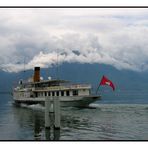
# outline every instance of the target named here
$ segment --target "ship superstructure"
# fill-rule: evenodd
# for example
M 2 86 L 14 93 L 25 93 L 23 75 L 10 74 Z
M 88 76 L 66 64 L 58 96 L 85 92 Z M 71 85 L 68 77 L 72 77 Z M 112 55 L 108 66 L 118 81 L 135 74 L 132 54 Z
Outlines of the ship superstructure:
M 100 96 L 91 94 L 91 85 L 89 84 L 73 84 L 68 81 L 64 80 L 56 79 L 42 80 L 40 76 L 40 67 L 35 67 L 33 77 L 27 81 L 20 80 L 18 86 L 14 88 L 13 92 L 13 96 L 15 103 L 21 103 L 34 104 L 39 103 L 44 104 L 45 100 L 45 97 L 50 97 L 54 99 L 54 97 L 58 97 L 60 98 L 61 106 L 71 106 L 80 107 L 87 106 L 91 103 L 101 98 L 100 97 Z

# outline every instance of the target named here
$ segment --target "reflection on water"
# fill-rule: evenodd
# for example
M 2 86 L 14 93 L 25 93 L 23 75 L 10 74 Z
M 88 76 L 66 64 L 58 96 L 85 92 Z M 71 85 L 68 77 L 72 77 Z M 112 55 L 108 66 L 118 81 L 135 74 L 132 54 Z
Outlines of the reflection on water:
M 34 122 L 33 120 L 34 124 L 33 123 L 34 127 L 34 134 L 35 140 L 40 140 L 41 134 L 42 128 L 43 130 L 42 122 L 40 118 L 37 117 L 39 116 L 35 114 L 34 117 Z
M 45 128 L 44 125 L 44 111 L 40 110 L 36 110 L 27 108 L 27 105 L 25 108 L 13 106 L 13 112 L 16 117 L 17 121 L 17 122 L 20 126 L 22 128 L 26 127 L 24 128 L 31 127 L 33 129 L 34 133 L 34 140 L 59 140 L 60 138 L 60 130 L 56 129 L 53 128 L 55 127 L 51 127 L 51 129 Z
M 94 109 L 90 108 L 81 109 L 75 108 L 63 108 L 61 112 L 61 130 L 54 130 L 54 128 L 49 129 L 45 129 L 44 124 L 45 123 L 44 118 L 44 108 L 38 105 L 34 106 L 28 106 L 18 107 L 10 105 L 8 106 L 3 106 L 3 108 L 0 108 L 0 139 L 3 140 L 148 140 L 148 125 L 147 127 L 148 120 L 148 104 L 143 105 L 129 104 L 93 104 Z
M 48 140 L 57 140 L 55 141 L 60 140 L 60 129 L 53 129 L 55 128 L 51 129 L 45 128 L 45 139 Z
M 13 106 L 13 113 L 15 116 L 15 120 L 16 118 L 17 123 L 20 127 L 21 128 L 28 130 L 29 130 L 33 131 L 33 135 L 34 139 L 32 140 L 41 140 L 42 132 L 42 131 L 44 128 L 43 112 L 42 111 L 34 110 L 29 108 L 19 107 Z
M 44 120 L 44 110 L 42 109 L 32 107 L 34 108 L 29 107 L 31 106 L 27 106 L 19 107 L 13 106 L 13 113 L 17 122 L 18 125 L 19 123 L 20 128 L 24 128 L 27 130 L 33 130 L 34 141 L 35 140 L 61 140 L 60 137 L 60 132 L 65 133 L 65 132 L 68 133 L 72 132 L 71 129 L 79 130 L 80 129 L 83 127 L 89 128 L 89 121 L 87 118 L 76 115 L 80 112 L 84 110 L 83 109 L 73 108 L 67 108 L 62 110 L 61 125 L 61 130 L 55 129 L 53 128 L 55 127 L 51 127 L 51 129 L 46 129 L 44 126 L 45 121 Z M 53 116 L 51 114 L 52 118 L 53 119 Z M 64 133 L 63 138 L 65 135 Z M 51 121 L 53 122 L 53 120 Z M 53 125 L 53 123 L 51 124 Z
M 49 132 L 51 132 L 49 128 L 45 128 L 45 134 L 46 140 L 51 140 L 51 133 Z

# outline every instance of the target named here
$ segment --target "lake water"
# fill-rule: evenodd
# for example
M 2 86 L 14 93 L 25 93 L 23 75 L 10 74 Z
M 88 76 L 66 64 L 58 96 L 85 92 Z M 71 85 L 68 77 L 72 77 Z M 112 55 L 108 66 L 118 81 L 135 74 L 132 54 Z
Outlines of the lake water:
M 95 103 L 91 104 L 91 108 L 63 108 L 61 112 L 61 130 L 45 130 L 44 123 L 44 108 L 40 105 L 23 105 L 20 107 L 16 107 L 13 103 L 11 96 L 7 95 L 0 95 L 0 140 L 67 140 L 101 140 L 148 140 L 148 93 L 126 92 L 113 95 L 107 95 L 102 96 L 102 100 Z

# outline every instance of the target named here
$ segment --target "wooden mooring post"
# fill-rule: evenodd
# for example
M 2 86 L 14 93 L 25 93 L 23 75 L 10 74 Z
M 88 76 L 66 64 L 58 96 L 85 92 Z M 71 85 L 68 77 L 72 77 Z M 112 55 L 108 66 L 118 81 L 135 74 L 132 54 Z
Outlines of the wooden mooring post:
M 60 129 L 60 101 L 59 97 L 55 97 L 53 101 L 54 113 L 54 128 L 56 129 Z
M 51 99 L 48 97 L 46 97 L 45 100 L 45 126 L 46 128 L 50 128 L 51 124 L 50 118 L 50 114 L 48 113 L 50 113 L 51 105 Z
M 45 100 L 45 128 L 51 128 L 53 126 L 52 123 L 54 123 L 54 127 L 56 129 L 60 129 L 60 101 L 59 97 L 53 97 L 55 98 L 50 97 L 46 97 Z M 52 119 L 50 114 L 54 114 L 54 122 L 50 120 L 52 120 Z

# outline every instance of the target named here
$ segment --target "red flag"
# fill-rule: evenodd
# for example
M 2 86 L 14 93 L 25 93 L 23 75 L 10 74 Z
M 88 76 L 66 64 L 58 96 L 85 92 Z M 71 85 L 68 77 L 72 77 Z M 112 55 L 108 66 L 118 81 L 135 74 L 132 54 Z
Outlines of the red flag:
M 104 76 L 102 78 L 99 86 L 102 85 L 107 85 L 111 87 L 112 87 L 113 91 L 115 90 L 115 87 L 113 83 L 111 82 L 113 81 L 111 81 L 107 78 Z

